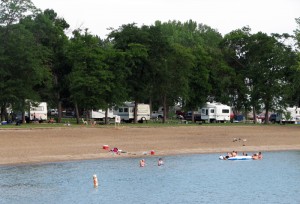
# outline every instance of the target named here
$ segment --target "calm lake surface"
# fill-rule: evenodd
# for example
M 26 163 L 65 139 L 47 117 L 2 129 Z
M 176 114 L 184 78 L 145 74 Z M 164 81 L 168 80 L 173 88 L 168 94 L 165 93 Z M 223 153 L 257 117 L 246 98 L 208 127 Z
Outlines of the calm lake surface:
M 18 166 L 0 166 L 0 203 L 6 204 L 23 203 L 35 204 L 48 203 L 78 203 L 82 204 L 107 203 L 139 204 L 146 203 L 170 203 L 174 204 L 197 203 L 233 203 L 300 204 L 300 151 L 290 151 L 286 152 L 264 152 L 264 159 L 259 161 L 228 161 L 218 160 L 219 154 L 205 154 L 163 157 L 165 165 L 157 167 L 158 156 L 146 157 L 146 167 L 140 168 L 138 158 L 95 160 Z M 93 187 L 93 174 L 97 174 L 99 185 L 98 189 Z

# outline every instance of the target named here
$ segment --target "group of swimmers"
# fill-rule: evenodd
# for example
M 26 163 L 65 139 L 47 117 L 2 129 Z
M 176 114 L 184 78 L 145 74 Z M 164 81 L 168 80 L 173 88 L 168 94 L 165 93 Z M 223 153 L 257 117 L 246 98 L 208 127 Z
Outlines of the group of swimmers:
M 144 167 L 146 165 L 145 160 L 146 159 L 142 159 L 141 161 L 140 159 L 140 167 Z M 158 162 L 158 166 L 160 166 L 164 165 L 164 162 L 162 158 L 159 158 Z
M 228 152 L 226 156 L 220 156 L 220 159 L 227 160 L 229 158 L 238 156 L 238 152 L 236 151 L 231 151 L 233 152 Z M 252 156 L 252 159 L 255 160 L 261 160 L 263 157 L 262 153 L 260 152 L 256 153 L 255 152 Z M 244 152 L 243 151 L 243 156 L 248 156 L 248 154 Z
M 263 157 L 261 152 L 257 152 L 259 153 L 256 153 L 252 155 L 252 159 L 257 160 L 261 160 Z

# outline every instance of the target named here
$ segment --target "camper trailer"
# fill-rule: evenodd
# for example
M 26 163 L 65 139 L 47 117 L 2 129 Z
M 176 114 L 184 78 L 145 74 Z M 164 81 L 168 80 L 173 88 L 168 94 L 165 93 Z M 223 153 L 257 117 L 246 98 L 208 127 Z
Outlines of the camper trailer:
M 127 102 L 122 105 L 123 106 L 115 107 L 114 111 L 114 115 L 118 115 L 122 121 L 129 122 L 135 121 L 134 120 L 134 109 L 135 105 L 136 104 Z M 138 105 L 137 103 L 137 121 L 142 122 L 150 120 L 150 105 L 148 104 L 139 103 Z
M 231 110 L 230 106 L 225 105 L 220 103 L 214 102 L 213 103 L 207 102 L 201 109 L 201 120 L 205 121 L 209 123 L 220 122 L 229 122 L 230 120 L 230 114 Z
M 36 106 L 32 104 L 30 106 L 29 115 L 29 119 L 32 121 L 38 120 L 39 121 L 46 121 L 47 119 L 47 103 L 45 102 L 41 102 L 36 105 L 38 106 Z
M 105 110 L 100 109 L 98 110 L 93 110 L 89 111 L 89 115 L 91 119 L 100 120 L 104 120 L 105 118 Z M 113 109 L 107 109 L 107 116 L 108 120 L 111 119 L 115 118 L 114 112 Z
M 293 107 L 289 107 L 282 111 L 283 112 L 276 113 L 276 122 L 279 123 L 287 123 L 296 124 L 300 122 L 300 108 L 299 108 L 295 106 Z
M 35 103 L 31 103 L 30 101 L 29 105 L 30 103 L 29 112 L 27 109 L 25 112 L 25 119 L 27 123 L 31 121 L 37 121 L 42 122 L 47 120 L 47 116 L 48 112 L 47 107 L 47 103 L 45 102 Z M 20 122 L 21 120 L 22 122 L 22 113 L 20 112 L 16 112 L 16 120 Z

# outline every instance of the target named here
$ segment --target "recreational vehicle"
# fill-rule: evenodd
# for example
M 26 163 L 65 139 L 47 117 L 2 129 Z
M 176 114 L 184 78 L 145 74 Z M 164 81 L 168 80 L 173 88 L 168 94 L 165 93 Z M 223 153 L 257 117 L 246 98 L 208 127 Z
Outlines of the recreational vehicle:
M 300 122 L 300 108 L 299 108 L 295 106 L 293 107 L 289 107 L 284 110 L 280 112 L 276 113 L 276 122 L 279 123 L 289 123 L 296 124 Z
M 201 120 L 206 121 L 210 123 L 217 122 L 229 122 L 230 120 L 230 114 L 231 110 L 230 106 L 225 105 L 220 103 L 214 102 L 213 103 L 207 102 L 201 109 Z
M 25 119 L 27 123 L 31 121 L 37 121 L 42 122 L 47 120 L 47 104 L 46 102 L 34 103 L 29 102 L 30 107 L 28 108 L 30 109 L 25 110 Z M 18 121 L 22 121 L 22 113 L 20 112 L 16 112 L 16 120 Z
M 105 118 L 105 110 L 100 109 L 98 110 L 93 110 L 89 111 L 89 116 L 91 119 L 100 120 L 104 120 Z M 113 109 L 107 109 L 107 118 L 110 119 L 115 118 L 114 112 Z
M 46 121 L 47 119 L 47 103 L 45 102 L 40 102 L 42 103 L 38 103 L 37 106 L 32 104 L 30 105 L 29 118 L 32 121 L 36 120 L 41 121 Z
M 114 111 L 114 115 L 118 115 L 122 121 L 130 122 L 134 121 L 134 112 L 135 104 L 133 103 L 124 103 L 123 106 L 115 107 Z M 144 104 L 141 103 L 137 104 L 137 121 L 141 122 L 150 120 L 150 105 L 148 104 Z

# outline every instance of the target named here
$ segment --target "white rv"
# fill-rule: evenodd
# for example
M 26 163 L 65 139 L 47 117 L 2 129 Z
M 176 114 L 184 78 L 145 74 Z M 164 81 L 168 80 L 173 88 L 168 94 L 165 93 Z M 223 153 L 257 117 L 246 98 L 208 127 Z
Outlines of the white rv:
M 296 123 L 300 122 L 300 108 L 299 108 L 295 106 L 293 107 L 289 107 L 282 111 L 283 112 L 277 113 L 276 114 L 276 122 L 279 123 L 287 123 L 298 124 Z
M 220 103 L 214 102 L 213 103 L 207 102 L 201 109 L 201 120 L 206 121 L 210 123 L 215 122 L 226 122 L 230 121 L 230 114 L 231 110 L 230 106 L 225 105 Z
M 32 121 L 36 120 L 41 121 L 46 121 L 47 119 L 47 103 L 45 102 L 41 102 L 36 105 L 38 106 L 36 106 L 32 104 L 30 105 L 29 118 Z
M 104 120 L 105 118 L 105 110 L 100 109 L 98 110 L 93 110 L 89 111 L 89 116 L 91 119 L 100 120 Z M 108 119 L 112 119 L 115 118 L 114 112 L 113 109 L 107 109 L 107 117 Z
M 115 107 L 114 111 L 114 115 L 118 115 L 122 121 L 131 122 L 134 120 L 134 108 L 135 104 L 133 103 L 124 103 L 124 105 L 123 106 Z M 150 105 L 148 104 L 144 104 L 141 103 L 137 104 L 137 121 L 141 122 L 150 120 Z
M 45 102 L 39 102 L 41 103 L 35 102 L 29 102 L 29 109 L 26 109 L 24 113 L 25 119 L 28 124 L 31 121 L 40 121 L 38 122 L 46 121 L 47 119 L 48 112 L 47 107 L 47 103 Z M 16 119 L 17 121 L 21 121 L 22 119 L 22 112 L 16 112 Z

